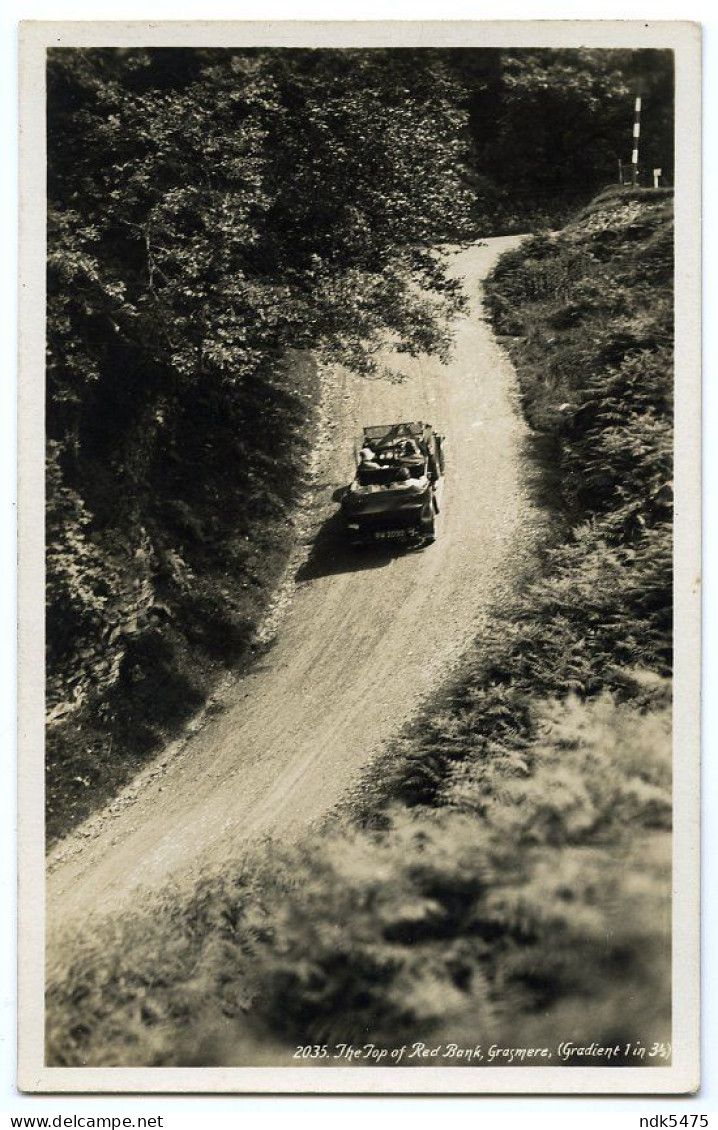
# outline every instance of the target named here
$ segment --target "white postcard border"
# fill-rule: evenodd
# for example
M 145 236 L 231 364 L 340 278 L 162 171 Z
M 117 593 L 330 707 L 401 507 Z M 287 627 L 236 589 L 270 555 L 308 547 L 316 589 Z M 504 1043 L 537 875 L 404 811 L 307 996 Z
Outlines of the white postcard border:
M 19 1084 L 23 1091 L 65 1093 L 255 1093 L 686 1094 L 698 1087 L 699 928 L 700 468 L 700 26 L 676 21 L 429 21 L 416 22 L 238 21 L 113 21 L 25 22 L 21 30 L 20 306 L 19 465 L 19 778 L 20 841 L 19 908 Z M 516 46 L 665 47 L 674 49 L 676 62 L 676 511 L 674 785 L 674 1060 L 671 1068 L 331 1068 L 49 1068 L 44 1065 L 44 961 L 44 728 L 44 413 L 45 283 L 45 50 L 53 46 L 183 46 Z

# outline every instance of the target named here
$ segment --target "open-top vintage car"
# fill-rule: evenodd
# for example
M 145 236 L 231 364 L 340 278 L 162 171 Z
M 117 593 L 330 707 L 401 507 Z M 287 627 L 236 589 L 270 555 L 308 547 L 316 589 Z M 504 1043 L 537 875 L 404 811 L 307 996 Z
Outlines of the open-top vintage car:
M 387 542 L 426 544 L 433 542 L 436 536 L 436 518 L 440 511 L 444 477 L 445 439 L 430 426 L 419 421 L 366 426 L 357 444 L 357 467 L 354 479 L 343 495 L 341 504 L 348 534 L 352 545 L 363 545 Z

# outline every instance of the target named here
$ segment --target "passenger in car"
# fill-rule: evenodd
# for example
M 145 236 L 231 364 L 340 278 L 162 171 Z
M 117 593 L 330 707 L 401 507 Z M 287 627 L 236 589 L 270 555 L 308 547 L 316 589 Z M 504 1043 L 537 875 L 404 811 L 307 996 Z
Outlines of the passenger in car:
M 401 458 L 412 458 L 420 455 L 420 450 L 418 445 L 413 438 L 407 438 L 400 446 L 398 453 Z
M 424 490 L 426 485 L 426 479 L 423 475 L 421 479 L 411 477 L 411 473 L 408 467 L 402 466 L 398 468 L 391 484 L 392 488 L 399 489 L 407 489 Z
M 359 454 L 359 458 L 360 462 L 365 464 L 370 463 L 377 465 L 376 461 L 377 457 L 376 453 L 369 440 L 365 436 Z

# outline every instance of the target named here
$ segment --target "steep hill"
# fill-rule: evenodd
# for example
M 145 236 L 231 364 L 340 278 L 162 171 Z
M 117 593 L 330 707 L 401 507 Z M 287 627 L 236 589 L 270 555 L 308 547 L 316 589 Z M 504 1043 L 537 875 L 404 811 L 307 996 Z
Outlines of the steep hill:
M 152 908 L 126 922 L 109 918 L 70 941 L 48 987 L 50 1063 L 290 1064 L 295 1045 L 368 1040 L 388 1049 L 420 1035 L 437 1044 L 547 1045 L 553 1058 L 562 1038 L 606 1047 L 670 1041 L 671 583 L 672 214 L 670 193 L 626 190 L 604 193 L 560 232 L 533 237 L 500 259 L 487 284 L 487 308 L 517 367 L 522 406 L 533 433 L 527 451 L 544 538 L 515 595 L 495 607 L 457 672 L 373 765 L 337 820 L 293 847 L 268 846 L 206 878 L 189 897 L 160 895 Z

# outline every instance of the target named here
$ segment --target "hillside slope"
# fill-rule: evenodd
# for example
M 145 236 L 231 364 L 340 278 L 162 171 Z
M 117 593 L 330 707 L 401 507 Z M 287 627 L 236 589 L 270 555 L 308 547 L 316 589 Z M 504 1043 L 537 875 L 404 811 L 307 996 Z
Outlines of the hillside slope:
M 387 1048 L 421 1036 L 437 1044 L 546 1045 L 555 1067 L 559 1040 L 625 1049 L 637 1040 L 663 1049 L 654 1059 L 618 1058 L 624 1065 L 662 1063 L 670 1037 L 671 671 L 671 200 L 666 193 L 606 193 L 560 233 L 532 238 L 501 258 L 488 282 L 488 309 L 516 364 L 522 403 L 533 432 L 527 447 L 545 539 L 514 597 L 497 602 L 453 678 L 377 759 L 337 821 L 291 848 L 272 845 L 209 876 L 191 893 L 159 895 L 148 912 L 121 924 L 110 918 L 66 944 L 64 962 L 53 970 L 49 998 L 51 1063 L 290 1064 L 295 1044 L 369 1039 Z M 180 1033 L 191 1017 L 192 1041 Z
M 519 534 L 527 513 L 519 453 L 525 430 L 516 412 L 514 371 L 474 307 L 474 317 L 456 319 L 456 351 L 449 366 L 427 355 L 413 360 L 387 349 L 381 359 L 394 375 L 372 381 L 339 369 L 327 409 L 332 439 L 323 452 L 308 509 L 311 516 L 307 552 L 298 568 L 292 600 L 272 648 L 231 684 L 202 727 L 178 750 L 165 750 L 116 801 L 59 843 L 49 855 L 48 919 L 49 933 L 94 914 L 134 904 L 147 892 L 171 881 L 186 886 L 199 869 L 236 854 L 248 838 L 267 832 L 286 840 L 332 808 L 375 751 L 411 717 L 421 699 L 432 691 L 483 622 L 498 589 L 509 589 Z M 353 442 L 363 422 L 415 418 L 429 419 L 450 436 L 455 458 L 449 462 L 438 542 L 421 552 L 394 552 L 384 547 L 361 554 L 347 547 L 336 497 L 353 472 Z M 517 242 L 510 238 L 464 249 L 454 257 L 452 272 L 468 279 L 474 292 L 500 253 Z

